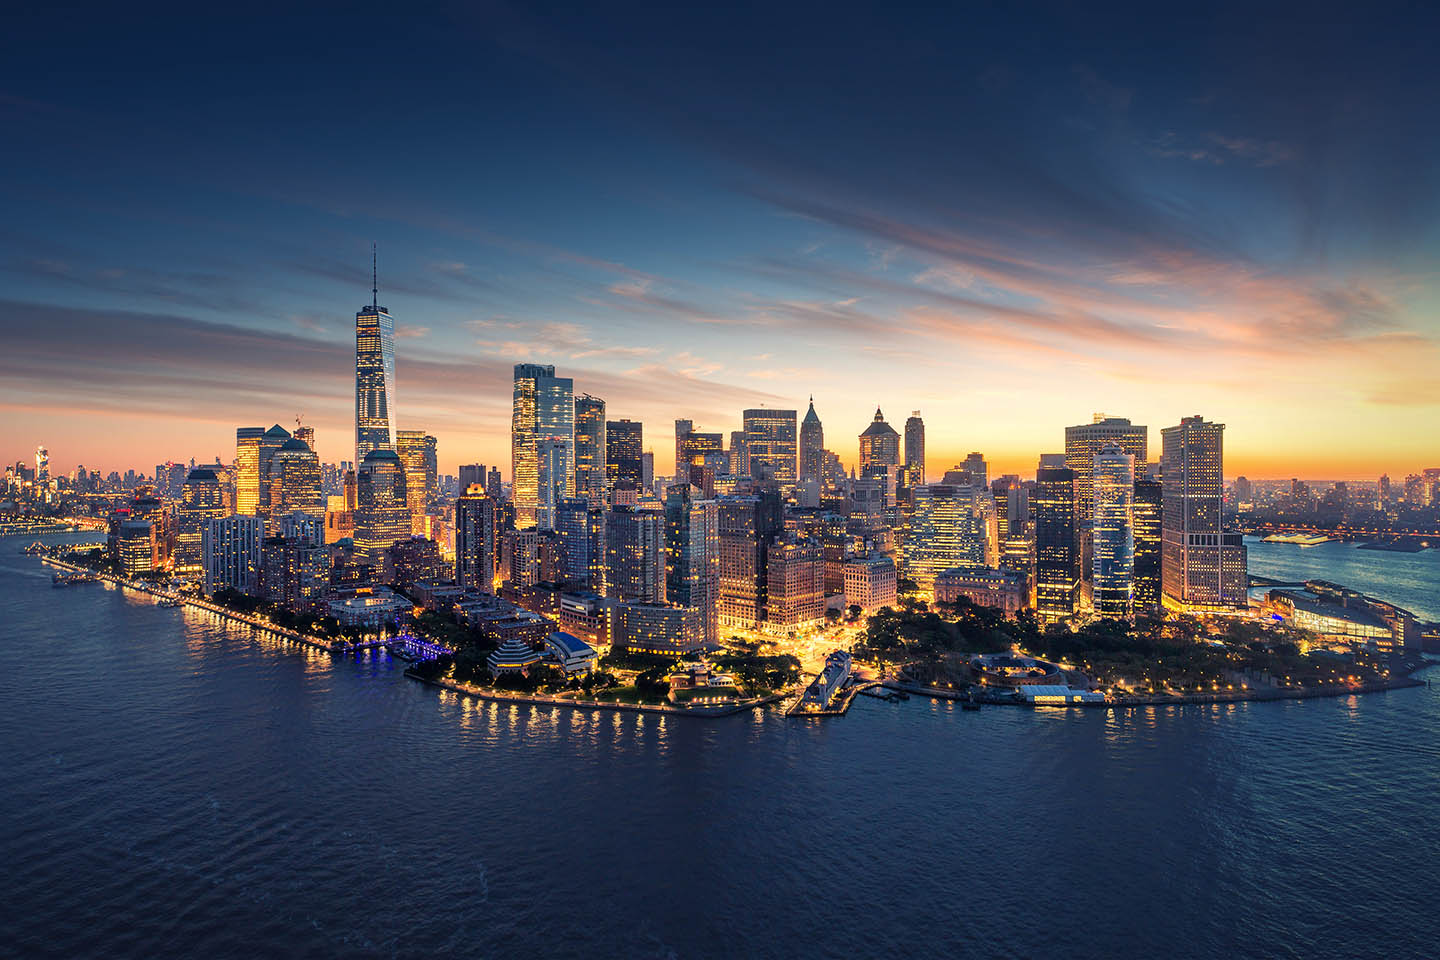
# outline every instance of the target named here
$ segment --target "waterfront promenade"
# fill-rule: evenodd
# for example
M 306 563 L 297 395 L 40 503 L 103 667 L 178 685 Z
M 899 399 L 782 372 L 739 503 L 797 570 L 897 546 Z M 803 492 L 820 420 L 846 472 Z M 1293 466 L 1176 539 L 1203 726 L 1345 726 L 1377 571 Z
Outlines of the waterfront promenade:
M 67 572 L 92 574 L 101 580 L 129 590 L 150 595 L 156 598 L 176 601 L 186 606 L 205 611 L 225 620 L 245 625 L 283 640 L 332 654 L 340 654 L 382 645 L 384 640 L 355 644 L 344 641 L 331 641 L 285 628 L 259 618 L 234 611 L 209 601 L 166 591 L 156 585 L 125 579 L 110 573 L 102 572 L 51 557 L 42 557 L 43 563 Z
M 707 707 L 685 707 L 663 704 L 648 704 L 628 703 L 539 694 L 513 693 L 442 678 L 429 679 L 419 676 L 412 668 L 404 673 L 407 677 L 455 693 L 480 699 L 504 703 L 558 706 L 580 709 L 675 715 L 702 718 L 713 718 L 733 715 L 782 700 L 791 694 L 782 692 L 721 706 Z

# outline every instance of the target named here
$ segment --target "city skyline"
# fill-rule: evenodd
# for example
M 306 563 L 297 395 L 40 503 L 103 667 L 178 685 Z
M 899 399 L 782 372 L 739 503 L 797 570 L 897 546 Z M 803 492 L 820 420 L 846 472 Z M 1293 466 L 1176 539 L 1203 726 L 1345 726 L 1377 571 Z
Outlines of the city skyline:
M 1231 475 L 1356 480 L 1422 467 L 1437 405 L 1436 212 L 1424 45 L 1396 44 L 1384 21 L 1311 23 L 1297 44 L 1291 18 L 1247 12 L 1243 38 L 1206 21 L 1154 43 L 1147 16 L 1055 11 L 1055 30 L 1033 35 L 1004 11 L 917 13 L 870 36 L 841 14 L 682 12 L 666 23 L 620 11 L 553 22 L 514 10 L 451 13 L 445 29 L 355 17 L 296 20 L 280 39 L 248 20 L 206 39 L 207 61 L 190 63 L 191 25 L 142 30 L 113 10 L 68 25 L 66 50 L 13 49 L 0 109 L 13 140 L 6 180 L 4 415 L 17 453 L 47 443 L 61 468 L 212 457 L 236 422 L 307 420 L 323 460 L 350 459 L 351 317 L 370 297 L 372 244 L 378 244 L 380 293 L 396 318 L 396 429 L 422 428 L 439 437 L 441 465 L 504 462 L 512 363 L 553 363 L 621 417 L 648 424 L 659 472 L 669 472 L 673 418 L 731 431 L 747 407 L 817 408 L 832 431 L 858 432 L 872 410 L 923 411 L 932 468 L 982 449 L 999 472 L 1019 472 L 1097 410 L 1155 425 L 1199 413 L 1229 425 Z M 382 84 L 345 84 L 346 52 L 380 31 L 397 41 Z M 93 143 L 126 142 L 95 176 Z M 264 48 L 273 70 L 233 69 Z M 183 61 L 186 85 L 165 81 Z M 849 466 L 855 450 L 831 443 Z

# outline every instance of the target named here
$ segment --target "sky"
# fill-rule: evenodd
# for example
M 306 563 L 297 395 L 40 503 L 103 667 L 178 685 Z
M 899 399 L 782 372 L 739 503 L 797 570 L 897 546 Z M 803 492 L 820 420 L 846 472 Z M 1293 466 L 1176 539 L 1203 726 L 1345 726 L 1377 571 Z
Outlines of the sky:
M 46 444 L 55 470 L 151 468 L 158 462 L 233 458 L 236 425 L 313 424 L 323 461 L 353 456 L 353 313 L 369 302 L 371 243 L 378 245 L 380 300 L 397 319 L 397 426 L 436 434 L 442 472 L 466 462 L 507 465 L 511 365 L 548 362 L 620 417 L 643 420 L 658 472 L 671 470 L 675 417 L 712 431 L 738 430 L 743 407 L 818 408 L 830 447 L 849 465 L 877 405 L 897 427 L 916 409 L 925 417 L 931 473 L 982 450 L 995 472 L 1033 473 L 1038 453 L 1063 449 L 1063 428 L 1103 412 L 1149 425 L 1153 460 L 1163 428 L 1195 413 L 1226 424 L 1227 475 L 1366 480 L 1440 464 L 1440 163 L 1440 60 L 1432 52 L 1440 15 L 1426 5 L 1099 5 L 695 4 L 554 6 L 470 3 L 294 10 L 278 6 L 48 8 L 10 11 L 0 45 L 0 459 L 14 462 Z

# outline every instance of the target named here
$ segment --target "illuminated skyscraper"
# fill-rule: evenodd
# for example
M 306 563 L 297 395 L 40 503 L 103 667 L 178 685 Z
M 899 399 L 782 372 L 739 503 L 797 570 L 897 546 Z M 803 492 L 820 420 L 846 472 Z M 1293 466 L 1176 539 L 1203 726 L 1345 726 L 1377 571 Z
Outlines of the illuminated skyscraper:
M 822 473 L 824 449 L 824 438 L 823 425 L 815 410 L 812 396 L 806 413 L 801 423 L 799 435 L 800 457 L 800 480 L 822 480 Z
M 1127 419 L 1110 417 L 1096 413 L 1092 423 L 1066 427 L 1064 465 L 1075 473 L 1077 499 L 1076 518 L 1077 528 L 1081 530 L 1089 529 L 1093 512 L 1093 468 L 1095 455 L 1107 444 L 1115 444 L 1125 453 L 1131 455 L 1136 466 L 1146 464 L 1148 428 L 1142 425 L 1134 425 Z
M 393 544 L 411 537 L 411 527 L 405 473 L 398 455 L 390 449 L 376 449 L 367 454 L 357 473 L 357 482 L 354 541 L 358 553 L 377 570 L 382 567 L 385 550 Z
M 512 499 L 514 503 L 517 530 L 535 525 L 539 496 L 539 457 L 538 442 L 543 439 L 559 441 L 565 449 L 561 456 L 564 466 L 566 496 L 574 496 L 574 419 L 573 380 L 556 377 L 553 365 L 523 363 L 515 365 L 512 416 Z
M 1137 616 L 1153 613 L 1161 608 L 1161 545 L 1162 485 L 1160 481 L 1137 477 L 1134 487 L 1134 611 Z
M 606 487 L 606 445 L 607 441 L 605 400 L 588 395 L 575 398 L 575 495 L 586 498 L 595 505 L 604 504 Z
M 202 529 L 203 592 L 208 595 L 222 589 L 232 589 L 247 594 L 255 592 L 258 585 L 265 522 L 263 518 L 250 516 L 210 518 Z
M 962 467 L 969 476 L 971 484 L 978 487 L 987 487 L 989 482 L 988 465 L 981 452 L 972 451 L 964 460 Z
M 772 479 L 783 485 L 793 485 L 797 478 L 797 416 L 795 410 L 776 410 L 761 408 L 743 410 L 744 437 L 750 476 L 756 479 Z
M 731 474 L 737 477 L 750 477 L 750 469 L 745 430 L 730 432 L 729 465 Z
M 925 484 L 925 426 L 918 409 L 905 421 L 903 438 L 904 450 L 904 484 L 908 489 Z
M 613 491 L 618 483 L 638 488 L 643 487 L 643 426 L 640 422 L 624 419 L 606 422 L 606 471 L 608 488 Z
M 911 489 L 912 512 L 908 519 L 904 549 L 904 575 L 915 582 L 923 594 L 931 593 L 936 577 L 945 570 L 953 568 L 980 568 L 986 566 L 987 530 L 986 517 L 979 499 L 984 493 L 980 487 L 926 484 Z
M 718 642 L 719 578 L 719 511 L 716 501 L 692 498 L 689 484 L 677 483 L 668 488 L 665 504 L 666 534 L 667 599 L 674 604 L 698 610 L 703 638 L 707 644 Z
M 1198 415 L 1182 419 L 1179 425 L 1162 429 L 1162 537 L 1161 550 L 1163 603 L 1167 609 L 1196 612 L 1231 612 L 1246 609 L 1248 583 L 1247 554 L 1242 535 L 1223 530 L 1223 424 L 1208 422 Z
M 1074 615 L 1078 591 L 1078 564 L 1075 520 L 1076 498 L 1074 471 L 1067 468 L 1043 467 L 1037 470 L 1036 484 L 1030 498 L 1030 508 L 1035 527 L 1036 613 L 1041 622 L 1053 622 Z
M 571 584 L 602 592 L 605 581 L 605 513 L 601 502 L 578 496 L 561 500 L 556 507 L 554 529 L 564 547 L 565 567 L 565 580 Z
M 305 441 L 291 437 L 270 455 L 265 473 L 267 489 L 263 498 L 270 514 L 275 516 L 296 512 L 318 517 L 323 516 L 325 509 L 321 488 L 321 467 L 317 456 Z
M 396 435 L 396 451 L 400 458 L 406 475 L 408 506 L 412 519 L 412 529 L 417 533 L 423 532 L 422 524 L 430 501 L 436 494 L 438 470 L 437 438 L 421 430 L 397 430 Z
M 778 493 L 766 490 L 757 496 L 725 496 L 718 501 L 720 561 L 719 580 L 720 592 L 719 621 L 722 626 L 756 629 L 765 618 L 768 592 L 767 567 L 768 549 L 783 529 L 782 508 Z
M 497 558 L 498 540 L 495 501 L 482 492 L 471 492 L 467 490 L 456 500 L 455 521 L 455 547 L 456 581 L 458 585 L 488 593 L 493 593 Z
M 620 507 L 611 510 L 606 517 L 606 596 L 619 600 L 630 600 L 662 603 L 666 601 L 666 555 L 665 514 L 659 511 Z
M 291 438 L 288 432 L 277 424 L 267 430 L 259 427 L 237 427 L 235 473 L 236 513 L 248 516 L 268 512 L 270 498 L 269 475 L 271 457 Z
M 1092 575 L 1094 608 L 1097 615 L 1106 618 L 1129 619 L 1133 614 L 1134 563 L 1135 559 L 1134 510 L 1135 460 L 1117 444 L 1106 444 L 1095 455 L 1093 465 Z
M 226 515 L 224 494 L 216 474 L 208 468 L 196 468 L 189 473 L 183 487 L 180 505 L 177 510 L 177 529 L 175 550 L 173 554 L 174 571 L 177 576 L 196 576 L 203 572 L 202 540 L 206 522 Z
M 570 471 L 570 448 L 561 438 L 543 438 L 536 443 L 538 469 L 535 515 L 535 526 L 542 530 L 554 529 L 556 507 L 570 497 L 567 491 L 573 489 L 573 475 Z
M 686 474 L 682 474 L 681 464 L 684 459 L 683 446 L 684 439 L 694 430 L 693 420 L 687 419 L 675 419 L 675 462 L 674 477 L 677 482 L 685 478 Z
M 900 463 L 900 436 L 885 420 L 878 406 L 872 422 L 859 436 L 859 457 L 860 475 L 865 476 L 881 474 L 886 467 L 898 467 Z
M 356 464 L 362 464 L 367 454 L 376 449 L 395 450 L 395 367 L 394 322 L 385 307 L 378 305 L 378 282 L 372 286 L 372 303 L 356 313 L 356 394 L 355 411 L 356 433 Z
M 716 455 L 723 455 L 723 436 L 719 433 L 706 433 L 696 432 L 692 429 L 685 434 L 679 446 L 677 465 L 674 478 L 676 483 L 690 482 L 699 487 L 705 487 L 703 469 L 708 463 L 713 465 Z
M 36 472 L 35 476 L 37 484 L 42 485 L 48 483 L 50 475 L 49 466 L 49 458 L 47 448 L 42 445 L 37 447 L 35 456 Z

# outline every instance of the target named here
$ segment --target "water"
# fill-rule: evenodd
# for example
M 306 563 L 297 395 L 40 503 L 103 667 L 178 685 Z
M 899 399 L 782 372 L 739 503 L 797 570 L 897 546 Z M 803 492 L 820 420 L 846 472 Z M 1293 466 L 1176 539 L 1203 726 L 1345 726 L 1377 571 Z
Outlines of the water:
M 893 705 L 865 698 L 843 719 L 801 723 L 761 712 L 714 722 L 471 703 L 409 681 L 385 657 L 335 661 L 98 585 L 52 590 L 38 561 L 15 555 L 16 539 L 0 541 L 0 603 L 10 667 L 0 677 L 5 763 L 0 769 L 0 954 L 22 957 L 801 957 L 908 956 L 1422 957 L 1436 955 L 1436 923 L 1427 905 L 1440 884 L 1440 849 L 1432 825 L 1440 765 L 1440 692 L 1423 688 L 1355 698 L 1158 710 L 1120 714 L 987 708 L 975 714 L 923 699 Z
M 1413 553 L 1359 549 L 1358 544 L 1333 541 L 1309 547 L 1278 543 L 1265 543 L 1260 538 L 1246 537 L 1249 571 L 1254 575 L 1286 580 L 1326 579 L 1401 606 L 1423 619 L 1440 621 L 1440 550 L 1429 549 Z

